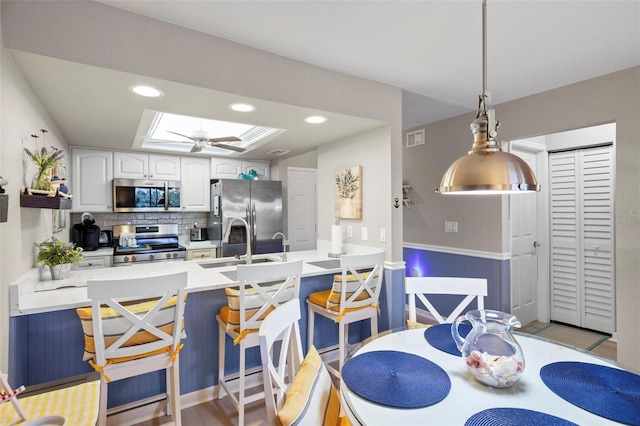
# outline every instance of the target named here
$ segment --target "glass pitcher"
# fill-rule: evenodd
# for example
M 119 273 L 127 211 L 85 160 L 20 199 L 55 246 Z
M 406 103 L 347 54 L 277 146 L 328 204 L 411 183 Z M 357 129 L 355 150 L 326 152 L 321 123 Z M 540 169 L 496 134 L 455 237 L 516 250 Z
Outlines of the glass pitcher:
M 519 380 L 525 365 L 522 349 L 515 339 L 511 332 L 511 327 L 520 327 L 521 325 L 518 319 L 513 315 L 499 311 L 489 310 L 473 310 L 457 318 L 451 326 L 451 334 L 466 363 L 468 371 L 480 382 L 491 387 L 502 388 L 512 386 Z M 472 329 L 466 337 L 462 338 L 458 331 L 459 325 L 465 321 L 471 322 Z

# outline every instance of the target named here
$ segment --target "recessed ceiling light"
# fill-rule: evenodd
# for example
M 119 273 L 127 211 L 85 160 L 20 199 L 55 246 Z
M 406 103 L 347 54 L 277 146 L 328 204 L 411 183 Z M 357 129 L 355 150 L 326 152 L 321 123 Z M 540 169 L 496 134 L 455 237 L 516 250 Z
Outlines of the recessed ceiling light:
M 229 104 L 229 108 L 235 111 L 242 112 L 250 112 L 255 110 L 256 108 L 255 106 L 250 104 L 244 103 L 235 103 L 230 105 Z
M 129 87 L 130 91 L 139 95 L 147 97 L 160 97 L 164 96 L 164 92 L 160 90 L 150 86 L 138 85 L 133 85 Z
M 309 116 L 304 119 L 305 122 L 312 124 L 318 124 L 326 122 L 327 120 L 325 117 L 321 116 Z

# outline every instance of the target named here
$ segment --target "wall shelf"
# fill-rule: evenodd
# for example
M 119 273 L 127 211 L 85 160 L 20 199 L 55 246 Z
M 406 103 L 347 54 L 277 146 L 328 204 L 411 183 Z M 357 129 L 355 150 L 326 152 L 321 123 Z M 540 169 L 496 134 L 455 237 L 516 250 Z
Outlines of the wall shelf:
M 22 193 L 20 195 L 20 207 L 36 208 L 53 209 L 71 209 L 72 200 L 68 198 L 57 197 L 53 197 L 37 195 L 30 195 Z

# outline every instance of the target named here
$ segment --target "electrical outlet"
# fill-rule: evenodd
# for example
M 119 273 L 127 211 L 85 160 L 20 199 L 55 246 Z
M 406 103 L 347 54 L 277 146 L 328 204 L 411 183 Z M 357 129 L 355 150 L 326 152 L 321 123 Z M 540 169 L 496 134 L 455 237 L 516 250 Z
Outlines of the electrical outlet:
M 353 230 L 351 225 L 348 225 L 347 228 L 347 237 L 353 237 Z
M 384 228 L 380 228 L 380 241 L 382 242 L 386 242 L 386 229 Z
M 368 232 L 367 227 L 362 227 L 361 230 L 361 239 L 364 241 L 368 240 Z
M 444 232 L 453 233 L 457 233 L 458 231 L 458 222 L 456 221 L 445 221 Z

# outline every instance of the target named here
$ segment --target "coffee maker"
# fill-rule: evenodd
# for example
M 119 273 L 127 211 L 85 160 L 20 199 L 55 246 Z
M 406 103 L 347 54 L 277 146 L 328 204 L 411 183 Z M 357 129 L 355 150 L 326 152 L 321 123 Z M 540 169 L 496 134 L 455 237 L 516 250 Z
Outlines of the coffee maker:
M 93 217 L 90 213 L 84 212 L 81 217 L 81 223 L 74 225 L 72 231 L 72 241 L 75 243 L 76 247 L 81 247 L 86 251 L 90 251 L 97 250 L 99 246 L 100 232 L 100 227 L 96 225 Z

